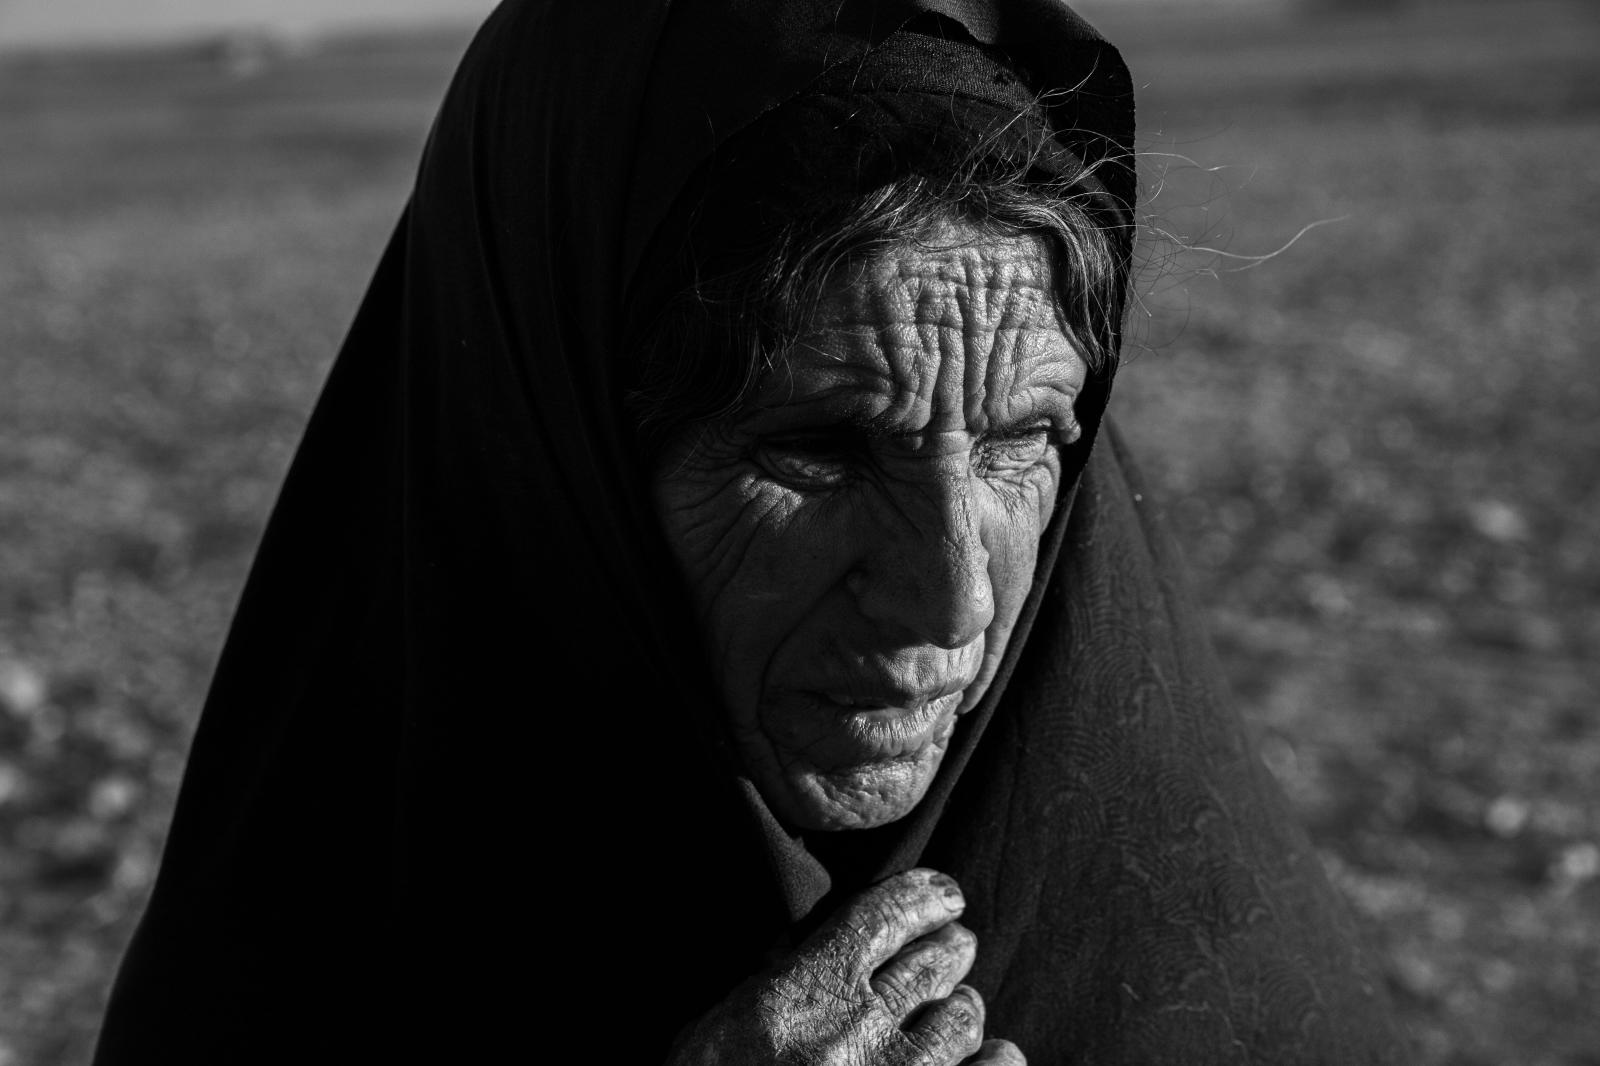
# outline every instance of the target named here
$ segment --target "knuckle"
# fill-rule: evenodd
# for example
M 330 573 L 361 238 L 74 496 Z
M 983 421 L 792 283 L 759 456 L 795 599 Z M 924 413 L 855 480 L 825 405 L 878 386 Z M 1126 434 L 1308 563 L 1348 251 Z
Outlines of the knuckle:
M 982 1032 L 983 1013 L 965 997 L 954 995 L 949 1000 L 949 1005 L 943 1013 L 944 1027 L 951 1036 L 961 1036 Z
M 937 894 L 936 879 L 942 877 L 932 871 L 920 868 L 886 879 L 872 890 L 902 914 L 914 912 L 922 902 Z
M 844 960 L 836 959 L 822 960 L 796 973 L 791 981 L 797 993 L 795 998 L 811 1005 L 823 1008 L 834 1008 L 849 1000 L 852 983 L 850 970 Z
M 946 1001 L 951 1004 L 951 1028 L 953 1035 L 971 1038 L 974 1049 L 981 1041 L 985 1020 L 985 1008 L 982 1000 L 976 991 L 964 985 L 959 987 Z
M 942 995 L 949 995 L 965 973 L 967 961 L 960 950 L 952 950 L 942 945 L 936 945 L 920 955 L 916 961 L 916 978 L 919 985 L 928 988 L 943 987 Z
M 930 1005 L 918 1024 L 906 1032 L 905 1036 L 920 1054 L 931 1056 L 954 1054 L 965 1056 L 976 1052 L 981 1045 L 984 1016 L 982 1005 L 966 987 L 961 987 L 971 994 L 965 994 L 960 990 L 945 999 Z
M 903 960 L 902 964 L 874 979 L 878 991 L 885 999 L 907 1008 L 928 998 L 939 986 L 943 977 L 944 970 L 929 953 L 923 952 L 919 957 Z
M 911 1051 L 915 1061 L 923 1061 L 937 1058 L 941 1049 L 942 1041 L 938 1032 L 925 1029 L 906 1031 L 902 1036 L 903 1042 Z
M 879 925 L 886 930 L 896 930 L 909 924 L 913 915 L 913 905 L 902 896 L 891 894 L 879 895 L 875 902 L 874 911 Z
M 931 997 L 945 983 L 946 977 L 945 968 L 930 961 L 911 972 L 906 981 L 904 987 L 907 998 L 918 1001 Z
M 902 884 L 919 887 L 927 885 L 932 880 L 941 876 L 938 872 L 926 867 L 915 867 L 902 873 L 894 875 L 884 880 L 883 884 Z
M 854 923 L 841 924 L 834 934 L 814 943 L 810 948 L 794 957 L 785 974 L 792 983 L 810 988 L 826 987 L 841 991 L 852 985 L 865 944 L 869 942 L 869 934 Z

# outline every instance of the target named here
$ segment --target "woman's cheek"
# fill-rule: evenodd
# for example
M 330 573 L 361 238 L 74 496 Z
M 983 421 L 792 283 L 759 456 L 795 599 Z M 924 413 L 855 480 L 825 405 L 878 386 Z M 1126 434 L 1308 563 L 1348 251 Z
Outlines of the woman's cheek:
M 990 546 L 992 579 L 997 604 L 1004 604 L 996 619 L 1008 631 L 1012 614 L 1031 587 L 1040 539 L 1053 514 L 1058 480 L 1058 464 L 1041 463 L 1025 472 L 1021 477 L 997 489 L 998 529 L 994 531 L 994 543 Z
M 678 506 L 662 511 L 663 525 L 691 592 L 708 650 L 725 662 L 728 656 L 753 670 L 751 643 L 761 640 L 764 631 L 781 624 L 783 611 L 793 603 L 808 570 L 806 559 L 822 542 L 813 535 L 815 523 L 809 520 L 815 502 L 740 465 L 745 469 L 679 471 L 679 485 L 669 493 Z
M 1060 482 L 1061 460 L 1060 451 L 1052 449 L 1047 459 L 1039 464 L 1030 471 L 1028 486 L 1032 513 L 1036 516 L 1033 532 L 1035 544 L 1051 520 L 1056 505 Z
M 1038 463 L 1010 479 L 993 486 L 993 492 L 1009 536 L 1024 533 L 1037 539 L 1048 525 L 1055 507 L 1060 466 L 1059 460 Z
M 725 616 L 779 610 L 794 606 L 810 586 L 819 583 L 839 540 L 826 515 L 833 510 L 825 502 L 757 476 L 744 480 L 736 493 L 738 513 L 722 524 L 723 533 L 716 549 L 723 569 L 719 600 L 736 601 L 738 606 L 727 605 L 719 612 Z

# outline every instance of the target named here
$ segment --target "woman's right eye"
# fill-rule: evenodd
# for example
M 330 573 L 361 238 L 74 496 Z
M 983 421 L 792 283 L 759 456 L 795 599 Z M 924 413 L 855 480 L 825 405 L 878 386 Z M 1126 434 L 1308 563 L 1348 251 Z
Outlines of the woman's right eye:
M 759 464 L 776 479 L 794 488 L 815 490 L 837 487 L 850 478 L 855 457 L 855 450 L 850 443 L 833 434 L 818 434 L 767 438 L 756 447 L 755 456 Z

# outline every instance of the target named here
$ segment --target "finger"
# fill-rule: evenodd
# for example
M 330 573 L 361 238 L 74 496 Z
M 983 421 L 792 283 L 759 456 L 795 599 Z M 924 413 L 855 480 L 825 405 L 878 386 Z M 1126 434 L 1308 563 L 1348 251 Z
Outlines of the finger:
M 926 1005 L 904 1030 L 906 1057 L 899 1059 L 903 1063 L 915 1063 L 919 1066 L 945 1066 L 957 1063 L 978 1052 L 983 1044 L 984 1004 L 976 990 L 967 985 L 959 985 L 950 996 Z
M 964 908 L 964 900 L 953 878 L 927 869 L 915 869 L 889 878 L 854 897 L 802 945 L 797 954 L 811 957 L 829 971 L 846 973 L 852 981 L 866 982 L 878 967 L 908 943 L 952 921 Z
M 1026 1066 L 1026 1059 L 1019 1047 L 1010 1041 L 999 1039 L 990 1039 L 983 1042 L 977 1054 L 966 1060 L 962 1066 Z
M 967 974 L 975 961 L 977 942 L 976 935 L 958 922 L 952 922 L 909 944 L 881 967 L 871 980 L 870 985 L 882 1002 L 885 1010 L 897 1025 L 903 1023 L 914 1010 L 925 1003 L 947 997 Z

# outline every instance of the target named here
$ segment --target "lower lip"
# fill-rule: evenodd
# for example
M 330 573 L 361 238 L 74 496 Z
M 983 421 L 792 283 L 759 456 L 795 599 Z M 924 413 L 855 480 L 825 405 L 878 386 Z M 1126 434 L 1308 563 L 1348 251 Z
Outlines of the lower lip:
M 947 741 L 953 730 L 963 691 L 958 691 L 913 708 L 861 708 L 838 703 L 819 693 L 811 694 L 819 709 L 829 712 L 833 720 L 821 727 L 826 734 L 807 747 L 807 755 L 818 764 L 841 766 L 915 758 L 933 746 Z

